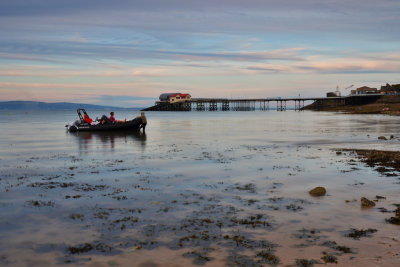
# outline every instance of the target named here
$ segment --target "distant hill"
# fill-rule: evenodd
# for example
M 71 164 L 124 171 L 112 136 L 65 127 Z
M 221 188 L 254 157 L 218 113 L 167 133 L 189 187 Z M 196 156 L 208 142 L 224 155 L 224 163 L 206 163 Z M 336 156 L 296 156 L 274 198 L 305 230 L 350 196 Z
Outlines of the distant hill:
M 89 104 L 74 103 L 62 102 L 51 103 L 32 101 L 8 101 L 4 102 L 0 102 L 0 110 L 74 110 L 78 108 L 84 108 L 88 110 L 139 110 L 142 108 L 126 108 L 106 106 Z

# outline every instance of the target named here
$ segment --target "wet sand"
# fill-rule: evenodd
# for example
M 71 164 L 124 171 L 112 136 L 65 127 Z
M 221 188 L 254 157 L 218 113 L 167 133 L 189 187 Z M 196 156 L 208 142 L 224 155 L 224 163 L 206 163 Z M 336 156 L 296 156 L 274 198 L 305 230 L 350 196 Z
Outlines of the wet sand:
M 170 142 L 151 144 L 152 135 L 95 135 L 67 136 L 79 145 L 79 154 L 73 151 L 37 153 L 14 153 L 15 159 L 1 158 L 0 203 L 2 211 L 0 264 L 6 266 L 52 266 L 56 265 L 107 266 L 310 266 L 318 264 L 341 266 L 396 266 L 400 264 L 400 226 L 390 220 L 398 216 L 400 177 L 397 161 L 398 152 L 375 151 L 371 154 L 369 149 L 353 149 L 337 144 L 322 144 L 321 139 L 308 142 L 284 142 L 277 140 L 264 141 L 257 136 L 239 143 L 220 138 L 226 133 L 201 139 L 191 130 L 191 134 Z M 389 146 L 399 142 L 396 136 L 391 140 L 380 140 L 374 137 L 372 143 Z M 314 197 L 308 191 L 322 185 L 327 191 L 324 196 Z M 366 208 L 361 206 L 362 196 L 374 202 L 374 207 Z M 163 134 L 173 135 L 167 127 Z

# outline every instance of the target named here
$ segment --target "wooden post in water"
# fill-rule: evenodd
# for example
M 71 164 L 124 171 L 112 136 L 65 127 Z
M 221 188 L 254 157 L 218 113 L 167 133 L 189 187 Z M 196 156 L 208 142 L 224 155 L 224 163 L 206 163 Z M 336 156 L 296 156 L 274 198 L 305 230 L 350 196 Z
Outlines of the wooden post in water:
M 216 111 L 218 110 L 217 106 L 217 102 L 215 101 L 210 101 L 209 106 L 209 111 Z
M 294 100 L 295 102 L 295 111 L 301 111 L 304 106 L 304 100 Z
M 222 104 L 222 111 L 229 111 L 230 109 L 229 101 L 223 101 Z
M 286 111 L 286 100 L 277 100 L 277 111 Z
M 205 109 L 204 102 L 198 101 L 200 102 L 196 102 L 196 110 L 199 111 L 205 111 Z

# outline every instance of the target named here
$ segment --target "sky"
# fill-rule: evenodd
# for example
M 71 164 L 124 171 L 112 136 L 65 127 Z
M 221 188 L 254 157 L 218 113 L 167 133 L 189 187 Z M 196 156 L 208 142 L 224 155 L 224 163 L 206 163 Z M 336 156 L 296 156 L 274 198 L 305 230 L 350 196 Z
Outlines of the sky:
M 220 97 L 235 98 L 258 97 L 291 97 L 295 96 L 320 97 L 339 86 L 343 96 L 349 93 L 349 86 L 357 87 L 368 86 L 378 88 L 382 85 L 400 83 L 400 1 L 394 0 L 214 0 L 193 1 L 189 0 L 149 0 L 145 1 L 103 0 L 0 0 L 0 101 L 25 100 L 52 102 L 65 102 L 86 103 L 127 107 L 144 107 L 152 105 L 162 93 L 174 92 L 189 93 L 194 97 Z

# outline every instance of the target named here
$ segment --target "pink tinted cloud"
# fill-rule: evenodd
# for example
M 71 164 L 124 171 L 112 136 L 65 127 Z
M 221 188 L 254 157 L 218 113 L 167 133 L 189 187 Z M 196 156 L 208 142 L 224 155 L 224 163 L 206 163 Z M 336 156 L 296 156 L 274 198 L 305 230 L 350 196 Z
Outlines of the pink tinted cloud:
M 360 56 L 337 58 L 333 58 L 317 56 L 308 58 L 306 65 L 302 64 L 294 64 L 294 68 L 301 72 L 303 70 L 307 71 L 320 72 L 327 73 L 325 72 L 340 73 L 367 72 L 378 73 L 386 72 L 389 73 L 396 73 L 400 72 L 400 60 L 392 60 L 395 58 L 400 59 L 400 54 L 395 54 L 391 53 L 389 54 L 381 54 L 366 56 Z
M 0 82 L 0 98 L 2 101 L 21 100 L 48 101 L 64 102 L 65 101 L 78 101 L 82 99 L 86 99 L 95 101 L 99 96 L 108 94 L 115 95 L 123 95 L 141 97 L 157 96 L 161 90 L 165 88 L 165 84 L 163 83 L 140 81 L 132 81 L 124 83 L 103 83 L 99 84 L 91 83 L 58 83 L 4 82 Z
M 400 53 L 388 52 L 390 53 L 381 53 L 365 55 L 334 57 L 322 55 L 317 55 L 304 57 L 304 61 L 298 62 L 284 62 L 266 63 L 252 64 L 245 68 L 250 72 L 259 73 L 275 73 L 279 72 L 284 73 L 359 73 L 365 72 L 378 73 L 396 73 L 400 72 Z

